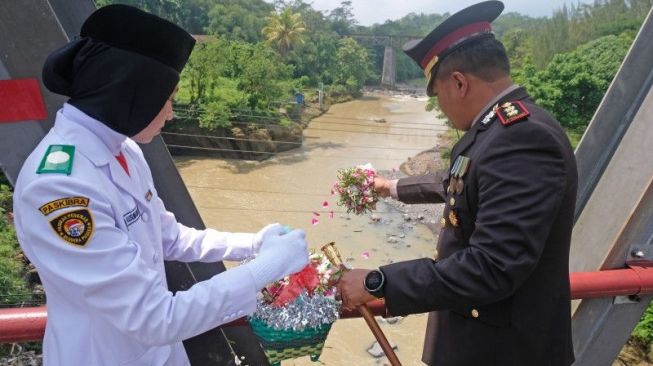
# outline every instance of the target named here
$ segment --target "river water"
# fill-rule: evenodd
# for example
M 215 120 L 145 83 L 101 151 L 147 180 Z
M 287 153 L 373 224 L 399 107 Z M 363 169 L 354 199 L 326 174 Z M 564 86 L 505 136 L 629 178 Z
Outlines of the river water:
M 425 111 L 426 98 L 370 94 L 357 100 L 332 106 L 327 113 L 313 120 L 304 132 L 304 143 L 302 147 L 281 154 L 262 162 L 210 158 L 176 157 L 176 164 L 206 225 L 224 231 L 254 232 L 269 223 L 279 222 L 292 227 L 305 229 L 310 247 L 318 250 L 325 243 L 335 240 L 342 255 L 350 266 L 358 268 L 374 268 L 391 262 L 432 256 L 434 249 L 433 235 L 425 225 L 405 221 L 402 214 L 383 202 L 379 203 L 376 212 L 381 221 L 372 221 L 369 216 L 347 215 L 330 193 L 338 169 L 369 163 L 379 170 L 397 169 L 402 162 L 419 152 L 437 145 L 437 134 L 446 130 L 444 123 L 435 119 L 434 113 Z M 388 360 L 372 358 L 366 351 L 375 340 L 362 318 L 336 321 L 330 333 L 320 360 L 326 365 L 382 365 Z M 397 353 L 403 365 L 422 365 L 420 358 L 427 315 L 410 315 L 391 325 L 382 321 L 381 325 L 388 339 L 399 347 Z M 307 358 L 282 362 L 284 366 L 316 365 Z M 316 216 L 320 222 L 313 225 L 310 220 Z M 328 213 L 335 210 L 333 219 Z M 329 206 L 323 207 L 325 200 Z

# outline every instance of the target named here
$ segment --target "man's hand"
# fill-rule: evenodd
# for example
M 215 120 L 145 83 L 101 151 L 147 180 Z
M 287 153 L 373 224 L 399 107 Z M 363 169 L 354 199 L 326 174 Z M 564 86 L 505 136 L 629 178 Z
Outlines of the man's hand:
M 344 310 L 353 310 L 358 306 L 374 300 L 376 300 L 376 298 L 365 290 L 364 285 L 364 281 L 366 276 L 371 270 L 359 269 L 354 269 L 343 273 L 343 274 L 338 284 L 337 288 L 343 303 L 342 303 Z
M 390 187 L 390 180 L 378 175 L 376 175 L 374 179 L 374 188 L 377 193 L 382 197 L 389 197 L 391 196 Z

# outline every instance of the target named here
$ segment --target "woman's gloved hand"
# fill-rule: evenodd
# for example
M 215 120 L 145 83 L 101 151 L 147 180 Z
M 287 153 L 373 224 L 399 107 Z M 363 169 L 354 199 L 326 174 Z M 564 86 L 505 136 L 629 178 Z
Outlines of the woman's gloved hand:
M 268 229 L 263 240 L 257 257 L 253 260 L 245 264 L 250 270 L 254 278 L 257 288 L 264 288 L 268 283 L 281 279 L 286 276 L 299 271 L 309 263 L 309 255 L 305 238 L 305 232 L 302 230 L 296 230 L 286 233 L 287 229 L 279 224 Z

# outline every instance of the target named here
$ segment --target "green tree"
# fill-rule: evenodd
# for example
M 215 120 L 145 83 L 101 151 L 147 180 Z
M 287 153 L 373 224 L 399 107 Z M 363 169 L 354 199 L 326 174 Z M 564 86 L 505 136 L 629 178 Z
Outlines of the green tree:
M 496 21 L 492 22 L 492 29 L 498 39 L 504 39 L 504 35 L 511 30 L 529 30 L 546 20 L 546 18 L 534 18 L 514 12 L 503 13 Z
M 328 19 L 330 20 L 332 29 L 340 35 L 349 35 L 357 23 L 353 13 L 352 1 L 342 1 L 340 7 L 335 8 L 329 12 Z
M 336 64 L 337 70 L 335 73 L 335 82 L 345 86 L 349 92 L 357 93 L 368 79 L 373 76 L 371 69 L 371 63 L 368 56 L 367 50 L 351 38 L 347 37 L 340 40 L 338 50 L 336 56 Z
M 272 5 L 260 0 L 223 0 L 216 3 L 211 9 L 208 15 L 209 21 L 206 30 L 208 34 L 218 35 L 223 38 L 248 42 L 255 43 L 262 40 L 261 30 L 266 22 L 264 18 L 268 14 L 274 9 Z
M 232 64 L 237 62 L 237 65 L 233 65 L 234 69 L 239 68 L 239 73 L 230 76 L 239 78 L 239 90 L 248 94 L 248 107 L 252 109 L 267 109 L 271 106 L 287 98 L 291 92 L 299 87 L 291 80 L 292 70 L 292 66 L 284 64 L 276 53 L 270 47 L 262 43 L 254 45 L 248 44 L 237 44 L 234 55 L 236 62 L 232 60 Z
M 520 68 L 527 60 L 528 57 L 532 63 L 531 46 L 531 37 L 525 29 L 521 28 L 512 28 L 512 29 L 505 31 L 503 35 L 500 39 L 504 46 L 511 63 L 511 68 Z
M 204 128 L 213 129 L 220 127 L 231 127 L 232 114 L 232 110 L 236 109 L 240 109 L 247 105 L 248 99 L 248 94 L 239 89 L 238 84 L 238 80 L 224 77 L 218 77 L 220 87 L 212 90 L 210 97 L 206 98 L 204 103 L 200 106 L 202 113 L 199 113 L 199 125 Z
M 543 68 L 556 54 L 570 51 L 583 44 L 606 35 L 616 35 L 626 32 L 634 34 L 638 30 L 651 7 L 651 0 L 598 0 L 591 4 L 580 4 L 576 6 L 565 7 L 555 12 L 552 18 L 536 24 L 530 31 L 533 38 L 531 50 L 536 67 Z
M 272 12 L 270 16 L 266 17 L 267 24 L 262 30 L 267 42 L 278 50 L 282 57 L 285 59 L 288 53 L 295 45 L 303 43 L 302 35 L 306 29 L 300 13 L 296 13 L 290 8 L 286 8 L 280 13 Z
M 192 34 L 204 34 L 208 21 L 208 13 L 215 0 L 118 0 L 96 0 L 96 6 L 100 7 L 112 4 L 122 4 L 134 6 L 151 13 L 169 20 L 179 25 Z
M 533 73 L 531 68 L 531 77 L 524 75 L 519 76 L 540 105 L 552 112 L 565 127 L 576 129 L 584 128 L 588 124 L 623 60 L 633 40 L 632 34 L 624 33 L 618 36 L 611 35 L 602 37 L 586 44 L 569 53 L 556 55 L 544 70 Z
M 309 85 L 316 86 L 321 82 L 330 85 L 333 81 L 335 68 L 335 58 L 340 36 L 332 30 L 332 25 L 330 21 L 323 13 L 300 1 L 296 1 L 290 4 L 283 4 L 287 7 L 290 6 L 294 12 L 301 13 L 301 19 L 305 22 L 306 30 L 303 34 L 304 42 L 295 46 L 289 53 L 286 59 L 288 63 L 294 66 L 294 72 L 293 77 L 298 78 L 305 77 L 308 81 Z
M 333 83 L 336 70 L 336 56 L 338 49 L 339 39 L 334 33 L 322 32 L 318 32 L 307 35 L 307 41 L 293 49 L 287 58 L 289 63 L 294 66 L 294 77 L 299 78 L 305 76 L 310 84 L 316 86 L 321 82 L 327 84 Z
M 240 41 L 213 38 L 197 46 L 182 74 L 182 93 L 179 97 L 185 105 L 178 108 L 178 115 L 182 118 L 198 119 L 201 127 L 212 129 L 219 127 L 229 127 L 234 117 L 232 111 L 245 109 L 255 112 L 267 112 L 280 101 L 289 99 L 292 91 L 298 89 L 300 80 L 291 80 L 293 67 L 281 62 L 279 54 L 264 43 L 253 44 Z
M 129 5 L 140 8 L 140 9 L 145 11 L 167 19 L 177 24 L 183 24 L 184 16 L 188 8 L 183 6 L 181 0 L 96 0 L 96 6 L 99 7 L 105 6 L 111 4 L 122 4 Z
M 182 79 L 184 83 L 184 91 L 190 104 L 199 104 L 207 102 L 210 99 L 212 90 L 218 86 L 219 77 L 224 73 L 225 63 L 225 57 L 221 49 L 227 46 L 226 42 L 217 38 L 210 38 L 206 41 L 196 45 L 187 64 L 182 73 Z

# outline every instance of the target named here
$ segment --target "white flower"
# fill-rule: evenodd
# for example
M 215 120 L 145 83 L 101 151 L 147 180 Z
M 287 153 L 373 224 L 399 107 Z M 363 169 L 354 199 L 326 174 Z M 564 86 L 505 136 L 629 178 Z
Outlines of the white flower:
M 360 169 L 366 170 L 375 171 L 371 163 L 365 163 L 367 164 L 357 166 L 357 168 L 362 168 Z

